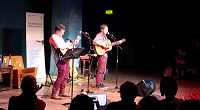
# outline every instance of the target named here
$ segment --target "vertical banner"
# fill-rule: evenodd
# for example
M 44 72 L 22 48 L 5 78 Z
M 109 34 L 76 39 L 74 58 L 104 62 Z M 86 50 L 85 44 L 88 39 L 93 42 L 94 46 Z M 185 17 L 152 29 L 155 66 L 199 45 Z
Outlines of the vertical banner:
M 27 12 L 26 15 L 26 47 L 27 63 L 27 67 L 38 67 L 38 69 L 36 78 L 42 78 L 46 76 L 45 67 L 45 63 L 44 40 L 44 14 L 37 13 L 33 13 Z

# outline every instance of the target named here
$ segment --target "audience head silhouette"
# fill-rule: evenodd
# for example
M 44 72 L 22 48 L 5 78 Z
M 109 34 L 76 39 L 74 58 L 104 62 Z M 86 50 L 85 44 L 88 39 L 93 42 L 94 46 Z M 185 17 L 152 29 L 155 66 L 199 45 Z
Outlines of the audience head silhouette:
M 146 96 L 142 98 L 139 102 L 137 108 L 137 110 L 164 110 L 162 103 L 155 97 L 153 96 Z
M 187 100 L 185 101 L 184 101 L 180 104 L 178 105 L 176 110 L 200 110 L 200 105 L 199 101 L 195 100 Z
M 178 86 L 175 80 L 171 77 L 166 77 L 162 79 L 160 83 L 160 88 L 161 96 L 164 96 L 165 94 L 166 97 L 171 96 L 175 96 L 178 90 Z
M 46 103 L 42 100 L 37 98 L 36 92 L 39 90 L 39 86 L 35 85 L 37 84 L 35 77 L 31 75 L 27 75 L 29 76 L 25 76 L 22 80 L 21 86 L 22 92 L 19 96 L 12 96 L 9 100 L 9 104 L 8 109 L 11 110 L 44 110 L 46 106 Z
M 72 99 L 69 110 L 94 110 L 94 103 L 92 99 L 92 98 L 89 97 L 89 96 L 81 94 L 82 95 L 78 95 Z
M 166 95 L 165 96 L 165 99 L 161 100 L 159 101 L 161 101 L 163 105 L 165 110 L 176 110 L 177 106 L 182 103 L 182 100 L 179 99 L 175 97 L 176 94 L 178 90 L 178 86 L 175 80 L 171 77 L 166 77 L 162 79 L 161 78 L 160 87 L 160 91 L 162 96 Z
M 22 79 L 21 88 L 23 92 L 35 92 L 36 90 L 37 88 L 38 90 L 38 86 L 36 85 L 37 83 L 35 77 L 31 75 L 29 75 L 27 76 Z
M 127 81 L 123 83 L 120 87 L 120 92 L 121 100 L 116 102 L 111 102 L 106 106 L 106 110 L 136 110 L 136 106 L 137 106 L 135 102 L 134 101 L 138 94 L 138 89 L 136 85 L 133 82 Z
M 124 100 L 133 100 L 137 97 L 138 93 L 138 89 L 136 85 L 132 82 L 128 81 L 127 81 L 120 86 L 120 91 L 121 99 Z

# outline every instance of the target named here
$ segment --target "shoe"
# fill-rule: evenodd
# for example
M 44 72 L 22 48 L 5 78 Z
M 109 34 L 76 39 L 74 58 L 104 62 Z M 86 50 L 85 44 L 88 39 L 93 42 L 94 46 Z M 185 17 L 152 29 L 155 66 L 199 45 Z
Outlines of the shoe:
M 99 85 L 103 88 L 108 88 L 108 87 L 102 84 Z
M 62 97 L 69 97 L 69 96 L 63 93 L 60 93 L 59 96 Z
M 96 84 L 96 88 L 102 88 L 101 84 L 97 85 Z
M 196 100 L 198 100 L 199 97 L 200 96 L 194 93 L 191 93 L 190 95 L 191 99 Z
M 56 94 L 52 94 L 51 97 L 53 99 L 58 100 L 62 100 L 62 98 Z

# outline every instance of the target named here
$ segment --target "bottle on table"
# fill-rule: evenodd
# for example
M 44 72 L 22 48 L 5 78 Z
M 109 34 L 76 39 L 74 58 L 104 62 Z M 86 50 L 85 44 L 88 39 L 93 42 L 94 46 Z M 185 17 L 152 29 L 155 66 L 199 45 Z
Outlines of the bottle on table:
M 12 60 L 11 55 L 10 53 L 9 62 L 8 63 L 9 67 L 12 66 Z
M 3 65 L 5 68 L 6 64 L 6 60 L 4 56 L 3 61 Z

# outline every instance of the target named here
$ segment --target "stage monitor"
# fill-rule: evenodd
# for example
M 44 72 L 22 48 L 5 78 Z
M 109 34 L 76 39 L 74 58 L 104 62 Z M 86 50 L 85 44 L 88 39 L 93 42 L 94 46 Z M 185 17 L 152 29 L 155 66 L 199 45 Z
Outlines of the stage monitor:
M 107 105 L 107 97 L 106 93 L 98 93 L 94 94 L 86 94 L 93 99 L 94 103 L 94 110 L 96 110 L 100 107 L 103 107 Z

